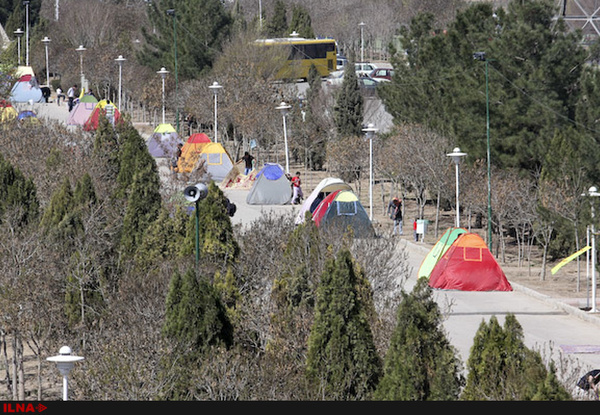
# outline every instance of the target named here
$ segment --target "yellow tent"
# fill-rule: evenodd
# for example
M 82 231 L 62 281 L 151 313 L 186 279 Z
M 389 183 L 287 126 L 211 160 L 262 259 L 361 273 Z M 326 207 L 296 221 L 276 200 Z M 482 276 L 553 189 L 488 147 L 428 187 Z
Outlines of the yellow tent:
M 181 173 L 190 173 L 203 164 L 207 172 L 214 181 L 222 181 L 233 167 L 233 163 L 228 153 L 220 143 L 192 143 L 186 142 L 182 148 L 182 154 L 178 164 L 178 171 Z

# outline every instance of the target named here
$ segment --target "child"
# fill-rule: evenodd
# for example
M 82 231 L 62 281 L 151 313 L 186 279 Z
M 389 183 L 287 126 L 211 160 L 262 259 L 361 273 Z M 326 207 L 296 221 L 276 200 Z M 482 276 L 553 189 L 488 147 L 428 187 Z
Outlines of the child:
M 417 218 L 415 218 L 414 221 L 413 226 L 414 234 L 414 238 L 415 242 L 418 242 L 417 225 Z

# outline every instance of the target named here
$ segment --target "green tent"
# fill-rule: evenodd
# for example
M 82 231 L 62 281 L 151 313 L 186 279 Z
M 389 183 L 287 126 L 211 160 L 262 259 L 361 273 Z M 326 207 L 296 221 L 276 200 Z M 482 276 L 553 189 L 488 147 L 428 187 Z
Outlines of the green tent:
M 428 278 L 438 261 L 450 247 L 459 235 L 468 232 L 462 228 L 448 228 L 448 229 L 437 242 L 423 260 L 418 272 L 418 278 Z

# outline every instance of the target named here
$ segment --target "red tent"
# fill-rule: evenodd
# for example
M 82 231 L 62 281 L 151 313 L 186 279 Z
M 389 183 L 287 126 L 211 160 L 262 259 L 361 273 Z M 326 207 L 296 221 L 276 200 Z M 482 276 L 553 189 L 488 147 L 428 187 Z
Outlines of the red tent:
M 210 143 L 211 141 L 209 137 L 206 134 L 202 133 L 195 133 L 190 136 L 187 141 L 189 143 L 195 144 L 200 143 Z
M 512 291 L 512 288 L 505 275 L 483 240 L 479 235 L 471 233 L 460 234 L 444 255 L 440 258 L 430 274 L 429 284 L 432 288 L 468 291 Z

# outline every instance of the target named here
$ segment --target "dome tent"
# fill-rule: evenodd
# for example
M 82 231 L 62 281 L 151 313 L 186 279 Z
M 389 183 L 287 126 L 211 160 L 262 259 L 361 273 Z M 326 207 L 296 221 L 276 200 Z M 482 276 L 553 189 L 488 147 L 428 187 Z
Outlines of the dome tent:
M 287 204 L 291 201 L 292 193 L 291 182 L 286 175 L 282 166 L 275 163 L 266 163 L 256 175 L 254 183 L 247 196 L 246 200 L 248 204 L 280 205 Z

